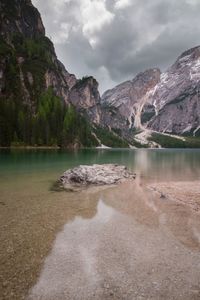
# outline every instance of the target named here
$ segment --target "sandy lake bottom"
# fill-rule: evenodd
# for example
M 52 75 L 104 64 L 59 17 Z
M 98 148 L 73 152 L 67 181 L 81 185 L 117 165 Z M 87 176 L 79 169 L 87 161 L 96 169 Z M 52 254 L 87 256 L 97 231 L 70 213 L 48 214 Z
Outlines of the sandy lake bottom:
M 0 299 L 36 299 L 52 300 L 72 299 L 76 300 L 107 299 L 200 299 L 200 215 L 197 208 L 190 205 L 193 198 L 198 202 L 200 195 L 198 185 L 200 178 L 200 151 L 174 150 L 151 151 L 145 150 L 132 151 L 122 150 L 115 151 L 108 150 L 88 151 L 81 153 L 33 152 L 25 153 L 1 153 L 0 158 L 0 224 L 1 228 L 0 241 Z M 56 192 L 51 191 L 51 185 L 64 170 L 75 165 L 86 163 L 103 163 L 114 162 L 124 164 L 137 173 L 137 179 L 132 182 L 126 182 L 116 187 L 88 189 L 78 193 Z M 187 197 L 183 197 L 183 188 L 187 189 Z M 178 195 L 176 191 L 175 181 L 178 185 Z M 158 192 L 149 188 L 158 188 Z

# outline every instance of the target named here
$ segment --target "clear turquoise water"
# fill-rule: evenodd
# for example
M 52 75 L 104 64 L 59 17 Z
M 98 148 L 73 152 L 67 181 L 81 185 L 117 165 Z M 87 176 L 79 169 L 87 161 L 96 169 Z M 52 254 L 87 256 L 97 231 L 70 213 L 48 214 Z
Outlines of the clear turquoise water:
M 78 246 L 81 246 L 81 241 L 86 241 L 86 245 L 94 245 L 89 241 L 95 241 L 96 231 L 103 237 L 100 259 L 105 246 L 105 259 L 99 261 L 103 278 L 106 273 L 102 267 L 108 265 L 115 279 L 115 267 L 121 259 L 120 253 L 124 253 L 124 259 L 131 256 L 137 246 L 141 255 L 136 257 L 136 264 L 132 264 L 133 276 L 124 277 L 125 282 L 121 281 L 120 276 L 118 284 L 125 294 L 127 290 L 126 282 L 135 275 L 135 268 L 143 264 L 143 257 L 147 257 L 146 246 L 142 241 L 150 238 L 148 253 L 155 253 L 155 262 L 151 262 L 158 267 L 158 277 L 156 281 L 167 282 L 168 278 L 172 278 L 172 286 L 175 291 L 177 290 L 176 283 L 172 277 L 177 278 L 178 271 L 182 270 L 182 281 L 179 291 L 185 289 L 185 299 L 192 299 L 188 280 L 192 279 L 195 284 L 199 287 L 199 270 L 195 263 L 200 259 L 191 254 L 191 247 L 199 250 L 199 219 L 185 208 L 172 203 L 148 196 L 140 183 L 144 181 L 187 181 L 200 179 L 200 150 L 164 149 L 160 150 L 140 149 L 136 150 L 122 149 L 86 149 L 75 152 L 52 150 L 0 150 L 0 227 L 2 228 L 0 236 L 0 266 L 0 279 L 2 278 L 9 283 L 4 290 L 5 295 L 14 292 L 15 298 L 8 296 L 1 299 L 22 299 L 22 295 L 27 294 L 30 287 L 34 284 L 44 258 L 50 249 L 57 233 L 64 224 L 71 226 L 74 222 L 82 220 L 89 231 L 82 232 L 82 225 L 75 228 L 79 234 L 72 236 L 72 251 L 69 261 L 77 258 L 72 255 Z M 82 164 L 93 164 L 95 163 L 116 163 L 125 165 L 137 174 L 136 184 L 114 188 L 104 192 L 102 202 L 100 194 L 80 193 L 53 192 L 50 188 L 53 182 L 67 169 Z M 162 273 L 162 251 L 163 243 L 169 268 L 169 274 Z M 99 229 L 98 224 L 104 224 L 103 220 L 108 217 L 107 212 L 112 212 L 112 221 L 110 227 Z M 147 288 L 150 280 L 144 276 L 151 271 L 153 266 L 147 264 L 143 272 L 144 278 L 137 279 L 142 285 L 145 279 Z M 175 246 L 178 240 L 178 245 L 182 247 L 180 253 L 187 253 L 177 261 L 180 252 Z M 175 292 L 170 293 L 166 299 L 178 299 Z M 113 260 L 113 248 L 117 249 L 118 256 Z M 69 266 L 66 262 L 64 274 L 71 274 L 68 270 Z M 73 282 L 75 286 L 71 299 L 76 292 L 77 278 Z M 149 226 L 156 236 L 147 233 Z M 118 220 L 118 212 L 124 216 L 122 220 Z M 126 238 L 127 242 L 120 243 L 122 237 Z M 67 230 L 67 237 L 63 243 L 71 237 Z M 131 234 L 133 245 L 129 247 Z M 142 242 L 135 246 L 134 240 Z M 99 208 L 104 208 L 99 216 Z M 114 228 L 122 229 L 117 231 L 112 232 Z M 177 267 L 174 272 L 174 260 Z M 155 296 L 150 299 L 161 299 Z M 90 235 L 90 229 L 95 233 Z M 128 259 L 128 269 L 131 263 Z M 185 268 L 185 260 L 188 264 Z M 13 280 L 13 274 L 17 275 Z M 105 280 L 111 280 L 105 276 Z M 131 286 L 137 284 L 131 282 Z M 155 281 L 153 276 L 151 281 Z M 161 293 L 165 290 L 161 288 Z M 81 281 L 83 276 L 81 272 Z
M 47 176 L 48 178 L 55 179 L 67 169 L 81 164 L 106 163 L 114 163 L 123 164 L 133 170 L 139 175 L 151 180 L 192 180 L 200 178 L 200 150 L 165 149 L 159 150 L 151 150 L 139 149 L 141 150 L 117 149 L 100 150 L 92 149 L 86 149 L 75 152 L 71 151 L 47 150 L 4 150 L 0 151 L 0 183 L 2 178 L 7 179 L 17 176 L 19 181 L 21 175 L 24 180 L 24 176 L 32 177 Z

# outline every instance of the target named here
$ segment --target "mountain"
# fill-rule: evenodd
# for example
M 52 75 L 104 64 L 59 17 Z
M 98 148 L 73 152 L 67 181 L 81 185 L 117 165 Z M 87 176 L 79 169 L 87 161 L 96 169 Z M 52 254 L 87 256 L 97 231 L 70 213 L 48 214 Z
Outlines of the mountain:
M 30 108 L 33 112 L 35 109 L 35 100 L 45 88 L 52 87 L 57 95 L 63 98 L 65 102 L 68 102 L 68 97 L 69 87 L 73 86 L 76 82 L 75 76 L 68 73 L 62 64 L 57 59 L 52 42 L 45 36 L 45 30 L 39 13 L 29 0 L 3 0 L 0 4 L 0 8 L 1 12 L 0 17 L 1 32 L 0 36 L 1 50 L 0 54 L 1 56 L 1 67 L 0 96 L 8 98 L 16 95 L 16 91 L 19 95 Z
M 102 96 L 101 102 L 103 110 L 102 119 L 102 124 L 109 127 L 122 132 L 122 135 L 130 139 L 133 134 L 133 128 L 140 128 L 142 122 L 141 117 L 141 113 L 144 105 L 147 105 L 149 97 L 153 90 L 160 80 L 160 75 L 161 73 L 159 69 L 151 69 L 139 74 L 132 80 L 127 81 L 117 86 L 113 89 L 106 91 Z M 153 108 L 149 108 L 150 114 L 152 109 Z
M 122 134 L 124 137 L 133 136 L 133 132 L 138 130 L 141 131 L 146 130 L 175 135 L 181 135 L 196 136 L 200 134 L 200 101 L 199 97 L 200 83 L 200 45 L 187 51 L 180 55 L 174 64 L 165 72 L 161 73 L 159 69 L 151 69 L 137 75 L 133 80 L 125 82 L 106 92 L 102 95 L 102 105 L 109 113 L 106 114 L 101 122 L 115 130 L 123 129 Z
M 40 15 L 38 11 L 32 4 L 30 0 L 2 0 L 0 3 L 0 24 L 1 28 L 0 35 L 0 146 L 14 146 L 27 145 L 40 146 L 44 145 L 53 146 L 73 147 L 86 146 L 97 146 L 104 142 L 111 141 L 110 146 L 115 144 L 119 145 L 124 145 L 123 140 L 106 131 L 100 127 L 100 98 L 97 81 L 92 76 L 77 79 L 75 75 L 69 73 L 61 62 L 57 58 L 53 44 L 45 35 L 45 29 Z
M 185 134 L 196 135 L 200 134 L 200 100 L 199 96 L 200 86 L 200 47 L 195 47 L 183 53 L 171 67 L 166 72 L 161 75 L 160 81 L 155 88 L 154 92 L 152 95 L 152 103 L 155 109 L 155 115 L 148 124 L 148 127 L 157 131 L 181 135 Z
M 200 65 L 200 47 L 196 47 L 183 53 L 169 69 L 163 73 L 157 68 L 147 70 L 139 74 L 133 79 L 125 82 L 106 92 L 100 97 L 98 89 L 98 82 L 91 75 L 78 79 L 67 71 L 64 66 L 57 58 L 53 44 L 45 35 L 45 29 L 39 12 L 32 4 L 30 0 L 1 0 L 0 6 L 0 146 L 21 146 L 25 145 L 40 146 L 57 146 L 66 147 L 97 146 L 104 145 L 112 147 L 126 147 L 130 146 L 143 147 L 175 146 L 171 135 L 175 135 L 177 145 L 177 136 L 198 136 L 200 132 L 200 108 L 199 99 Z M 186 146 L 186 138 L 179 138 L 178 146 Z M 187 146 L 194 142 L 189 140 Z

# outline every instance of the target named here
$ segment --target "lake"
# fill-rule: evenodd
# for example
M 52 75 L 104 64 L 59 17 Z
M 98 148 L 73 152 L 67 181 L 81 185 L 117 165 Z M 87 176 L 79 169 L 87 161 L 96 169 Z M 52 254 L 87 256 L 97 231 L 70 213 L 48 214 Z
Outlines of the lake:
M 130 149 L 85 149 L 78 151 L 42 150 L 0 150 L 0 224 L 1 228 L 0 243 L 0 280 L 1 284 L 0 299 L 25 299 L 28 294 L 28 299 L 157 299 L 199 299 L 200 295 L 200 225 L 199 216 L 193 213 L 185 206 L 169 201 L 161 200 L 145 188 L 148 183 L 167 181 L 192 181 L 200 179 L 200 150 L 164 149 Z M 116 163 L 125 165 L 138 175 L 133 183 L 126 183 L 119 186 L 105 189 L 86 190 L 80 193 L 55 192 L 51 190 L 52 185 L 66 169 L 82 164 L 93 164 L 96 163 Z

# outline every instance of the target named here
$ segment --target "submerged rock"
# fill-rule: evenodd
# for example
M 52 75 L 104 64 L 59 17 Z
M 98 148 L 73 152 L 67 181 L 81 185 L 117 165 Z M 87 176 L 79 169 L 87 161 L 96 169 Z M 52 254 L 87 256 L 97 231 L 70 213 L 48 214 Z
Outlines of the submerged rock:
M 101 165 L 95 164 L 90 166 L 88 165 L 81 165 L 72 169 L 67 170 L 60 178 L 60 183 L 63 187 L 65 189 L 74 191 L 83 187 L 93 185 L 108 185 L 117 184 L 127 179 L 134 179 L 136 175 L 128 170 L 125 166 L 114 164 L 103 164 Z

